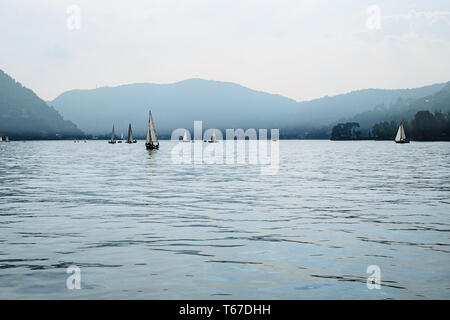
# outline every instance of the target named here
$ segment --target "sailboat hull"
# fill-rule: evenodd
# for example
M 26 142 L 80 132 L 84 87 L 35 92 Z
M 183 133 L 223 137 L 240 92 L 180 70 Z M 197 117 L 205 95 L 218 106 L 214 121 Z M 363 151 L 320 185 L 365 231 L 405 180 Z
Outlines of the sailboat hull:
M 146 143 L 146 149 L 148 150 L 159 149 L 159 143 L 156 144 L 152 143 Z
M 408 140 L 402 140 L 400 141 L 395 141 L 396 143 L 401 144 L 406 144 L 411 142 Z

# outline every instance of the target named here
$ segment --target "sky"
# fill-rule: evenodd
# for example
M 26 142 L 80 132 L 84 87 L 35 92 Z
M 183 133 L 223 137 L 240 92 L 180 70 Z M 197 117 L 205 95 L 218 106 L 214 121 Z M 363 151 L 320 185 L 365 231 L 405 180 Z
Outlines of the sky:
M 331 0 L 193 0 L 0 0 L 0 68 L 44 99 L 50 101 L 66 90 L 92 88 L 141 82 L 168 83 L 194 78 L 234 82 L 253 89 L 278 94 L 301 101 L 368 88 L 411 88 L 450 80 L 450 1 L 430 0 L 365 1 Z

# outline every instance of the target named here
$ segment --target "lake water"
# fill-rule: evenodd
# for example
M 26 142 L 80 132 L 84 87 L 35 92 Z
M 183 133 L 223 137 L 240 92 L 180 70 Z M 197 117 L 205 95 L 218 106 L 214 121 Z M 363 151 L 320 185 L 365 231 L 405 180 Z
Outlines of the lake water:
M 393 142 L 358 141 L 350 142 L 315 141 L 280 141 L 280 169 L 276 175 L 261 175 L 259 166 L 247 164 L 196 165 L 171 163 L 171 150 L 175 142 L 161 141 L 160 150 L 148 152 L 142 143 L 108 145 L 105 140 L 76 143 L 70 141 L 0 142 L 0 299 L 18 298 L 63 299 L 83 298 L 106 299 L 114 298 L 161 299 L 327 299 L 450 298 L 450 143 L 416 143 L 398 145 Z M 81 269 L 81 290 L 68 290 L 66 268 L 73 264 Z M 370 290 L 366 287 L 367 267 L 379 266 L 382 288 Z

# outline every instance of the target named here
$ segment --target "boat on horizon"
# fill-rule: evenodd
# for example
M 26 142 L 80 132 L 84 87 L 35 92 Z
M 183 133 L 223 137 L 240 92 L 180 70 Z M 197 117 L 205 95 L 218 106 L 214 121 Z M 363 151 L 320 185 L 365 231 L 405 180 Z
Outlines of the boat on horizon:
M 400 125 L 395 138 L 395 142 L 401 144 L 409 143 L 410 142 L 406 137 L 405 131 L 403 125 L 404 124 L 400 124 Z
M 149 111 L 149 119 L 147 131 L 146 141 L 145 145 L 147 150 L 158 149 L 159 149 L 159 142 L 156 133 L 151 111 Z
M 115 134 L 114 125 L 113 125 L 111 137 L 111 140 L 108 141 L 109 144 L 114 144 L 116 143 L 115 138 Z
M 128 137 L 126 143 L 137 143 L 137 140 L 133 140 L 132 133 L 132 129 L 131 124 L 129 124 L 128 133 Z
M 181 141 L 186 142 L 191 142 L 188 137 L 187 132 L 187 131 L 186 129 L 184 133 L 183 140 Z
M 123 137 L 123 131 L 121 134 L 121 139 L 116 142 L 118 143 L 122 143 L 124 138 Z
M 217 139 L 216 138 L 215 130 L 213 129 L 211 137 L 209 141 L 207 142 L 212 143 L 218 143 Z

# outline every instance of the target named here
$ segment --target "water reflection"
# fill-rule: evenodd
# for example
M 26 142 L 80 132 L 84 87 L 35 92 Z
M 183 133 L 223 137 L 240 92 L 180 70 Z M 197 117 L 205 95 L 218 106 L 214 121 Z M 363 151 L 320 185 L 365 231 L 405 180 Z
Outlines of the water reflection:
M 441 143 L 414 143 L 401 147 L 389 142 L 280 141 L 280 174 L 272 176 L 260 176 L 260 167 L 248 165 L 174 165 L 170 159 L 172 142 L 162 140 L 159 150 L 146 150 L 143 144 L 111 146 L 102 141 L 76 144 L 62 141 L 0 144 L 0 271 L 0 298 L 224 298 L 270 299 L 275 298 L 450 298 L 450 276 L 448 268 L 450 242 L 447 234 L 450 229 L 448 192 L 450 188 L 450 149 Z M 73 263 L 82 269 L 82 290 L 76 293 L 67 291 L 65 268 Z M 367 290 L 365 283 L 368 265 L 379 265 L 382 273 L 382 290 Z M 407 163 L 399 163 L 397 159 L 408 159 Z

